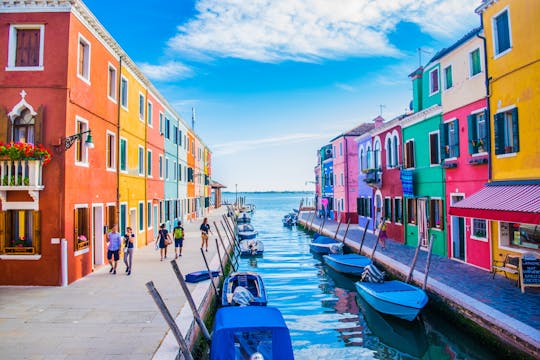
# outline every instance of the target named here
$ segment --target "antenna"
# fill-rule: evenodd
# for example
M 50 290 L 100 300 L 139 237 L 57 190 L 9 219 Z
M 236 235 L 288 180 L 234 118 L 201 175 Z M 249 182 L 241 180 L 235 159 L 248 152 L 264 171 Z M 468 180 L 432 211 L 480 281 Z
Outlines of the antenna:
M 420 47 L 418 49 L 419 65 L 420 68 L 422 65 L 422 53 L 428 54 L 432 54 L 432 52 L 425 50 Z
M 380 112 L 379 110 L 379 116 L 383 116 L 382 115 L 383 108 L 387 107 L 383 104 L 380 104 L 379 107 Z

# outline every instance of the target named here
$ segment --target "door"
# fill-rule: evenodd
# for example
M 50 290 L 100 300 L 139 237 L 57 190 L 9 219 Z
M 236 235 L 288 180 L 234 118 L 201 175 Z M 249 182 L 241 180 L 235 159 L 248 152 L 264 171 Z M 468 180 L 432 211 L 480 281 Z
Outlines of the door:
M 130 210 L 129 225 L 132 229 L 135 234 L 139 231 L 139 228 L 137 224 L 137 209 L 135 208 L 131 208 Z M 120 232 L 123 233 L 123 232 L 125 229 Z
M 418 231 L 418 240 L 423 248 L 428 246 L 428 237 L 429 239 L 428 229 L 427 208 L 426 203 L 427 205 L 427 199 L 417 199 L 417 209 Z
M 100 265 L 104 263 L 104 251 L 105 246 L 104 241 L 104 236 L 103 232 L 104 226 L 103 205 L 94 205 L 92 215 L 92 221 L 93 227 L 92 236 L 93 268 L 96 265 Z
M 451 231 L 452 254 L 452 258 L 460 260 L 465 261 L 465 222 L 463 217 L 452 216 L 451 221 L 452 230 Z M 451 201 L 452 205 L 459 201 L 463 200 L 464 197 L 460 195 L 451 195 Z
M 378 228 L 381 222 L 382 214 L 382 196 L 380 191 L 378 190 L 375 195 L 375 212 L 374 210 L 375 217 L 374 221 L 375 229 L 379 229 Z

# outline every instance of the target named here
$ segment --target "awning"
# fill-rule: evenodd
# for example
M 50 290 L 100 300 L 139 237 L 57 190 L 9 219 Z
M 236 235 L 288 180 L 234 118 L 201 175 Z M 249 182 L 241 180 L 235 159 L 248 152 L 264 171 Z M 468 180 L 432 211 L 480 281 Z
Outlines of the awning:
M 540 185 L 486 185 L 484 188 L 465 199 L 451 206 L 449 211 L 450 215 L 509 222 L 533 224 L 540 224 Z

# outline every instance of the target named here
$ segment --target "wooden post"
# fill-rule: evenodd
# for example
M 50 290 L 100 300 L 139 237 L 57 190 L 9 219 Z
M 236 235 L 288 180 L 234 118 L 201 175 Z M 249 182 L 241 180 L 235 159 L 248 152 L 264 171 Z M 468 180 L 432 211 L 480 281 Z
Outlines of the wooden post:
M 324 217 L 319 228 L 319 229 L 318 233 L 322 235 L 322 232 L 324 228 L 326 221 L 327 220 L 326 217 Z
M 425 290 L 427 285 L 428 274 L 429 272 L 430 262 L 434 240 L 435 238 L 433 234 L 432 234 L 430 239 L 430 243 L 428 252 L 425 270 L 425 275 L 423 284 L 422 289 Z
M 381 232 L 381 230 L 379 227 L 377 234 L 376 241 L 372 250 L 371 256 L 372 262 L 374 259 L 374 255 L 376 251 L 376 249 L 378 245 Z
M 229 234 L 228 230 L 223 222 L 221 222 L 221 224 L 224 230 L 226 236 L 229 242 L 232 243 L 232 244 L 235 249 L 238 246 L 237 241 L 236 243 L 234 236 L 231 241 L 230 237 L 229 239 Z
M 350 218 L 349 216 L 347 223 L 347 225 L 345 233 L 343 239 L 343 241 L 342 241 L 345 246 L 346 244 L 346 239 L 348 232 L 350 224 Z
M 236 235 L 233 229 L 233 226 L 225 219 L 226 220 L 225 223 L 227 226 L 228 231 L 229 231 L 234 242 L 237 242 L 238 238 L 237 240 Z M 221 225 L 225 228 L 225 226 Z M 236 225 L 235 223 L 234 225 Z
M 362 255 L 361 251 L 362 249 L 365 238 L 370 221 L 370 219 L 368 218 L 366 223 L 362 237 L 359 248 L 358 253 L 360 255 Z
M 218 239 L 216 238 L 215 237 L 215 241 L 218 254 L 219 262 L 222 274 L 225 275 L 225 271 L 223 265 L 223 260 L 221 256 L 221 253 L 219 247 Z
M 336 240 L 338 232 L 339 232 L 339 229 L 341 225 L 341 218 L 340 220 L 337 227 L 336 231 L 333 238 L 335 239 L 333 240 Z
M 174 272 L 185 294 L 192 311 L 194 317 L 197 323 L 201 329 L 205 338 L 209 341 L 212 339 L 200 315 L 196 306 L 182 274 L 178 266 L 176 261 L 171 260 L 171 264 Z
M 228 250 L 227 246 L 226 248 L 224 242 L 217 225 L 215 221 L 213 222 L 216 229 L 221 243 L 229 262 L 230 262 L 234 270 L 234 264 L 229 253 L 235 250 L 234 245 L 229 243 L 230 247 L 231 245 L 231 250 Z
M 167 308 L 162 298 L 157 290 L 154 285 L 152 281 L 146 283 L 146 286 L 150 294 L 158 307 L 164 318 L 174 335 L 186 360 L 193 360 L 193 358 L 186 342 L 174 319 Z
M 315 216 L 315 212 L 311 218 L 311 221 L 309 226 L 308 229 L 309 230 L 313 229 L 312 228 L 313 223 Z M 306 226 L 307 224 L 308 220 L 307 222 L 306 220 Z M 309 215 L 308 218 L 309 220 Z
M 420 239 L 418 239 L 418 243 L 412 263 L 410 268 L 409 273 L 406 279 L 406 283 L 407 283 L 411 280 L 414 269 L 416 264 L 420 249 L 421 245 L 421 243 Z
M 215 292 L 216 297 L 219 297 L 219 294 L 214 282 L 213 277 L 213 275 L 211 270 L 209 267 L 205 254 L 203 249 L 201 247 L 201 253 L 203 257 L 207 270 L 210 277 L 210 281 Z

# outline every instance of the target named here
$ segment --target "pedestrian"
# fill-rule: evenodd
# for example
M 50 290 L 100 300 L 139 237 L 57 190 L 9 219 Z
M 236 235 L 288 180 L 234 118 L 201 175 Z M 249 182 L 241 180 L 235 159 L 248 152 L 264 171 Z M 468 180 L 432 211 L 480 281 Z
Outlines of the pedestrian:
M 114 224 L 111 231 L 107 236 L 108 249 L 107 254 L 107 258 L 111 267 L 108 273 L 116 274 L 116 270 L 119 259 L 119 253 L 121 245 L 121 235 L 117 231 L 117 226 L 118 225 Z
M 132 227 L 127 227 L 126 232 L 124 236 L 124 255 L 123 260 L 126 266 L 126 270 L 125 270 L 128 276 L 130 275 L 132 270 L 133 256 L 135 237 L 135 236 L 132 231 Z
M 206 250 L 207 252 L 208 250 L 208 239 L 209 235 L 208 235 L 210 230 L 210 226 L 208 223 L 208 219 L 205 217 L 200 227 L 201 233 L 201 240 L 202 238 L 201 246 L 201 250 L 204 246 Z
M 387 234 L 386 230 L 387 230 L 386 220 L 382 217 L 381 218 L 380 229 L 379 240 L 382 246 L 382 249 L 385 250 L 386 248 L 386 244 Z
M 158 241 L 158 245 L 160 250 L 161 259 L 159 260 L 162 261 L 167 258 L 167 248 L 172 242 L 170 235 L 165 227 L 165 223 L 162 223 L 160 227 L 156 241 Z
M 182 226 L 181 221 L 178 221 L 177 224 L 173 230 L 174 243 L 175 249 L 175 259 L 176 259 L 180 256 L 182 256 L 182 252 L 184 236 L 184 229 Z

